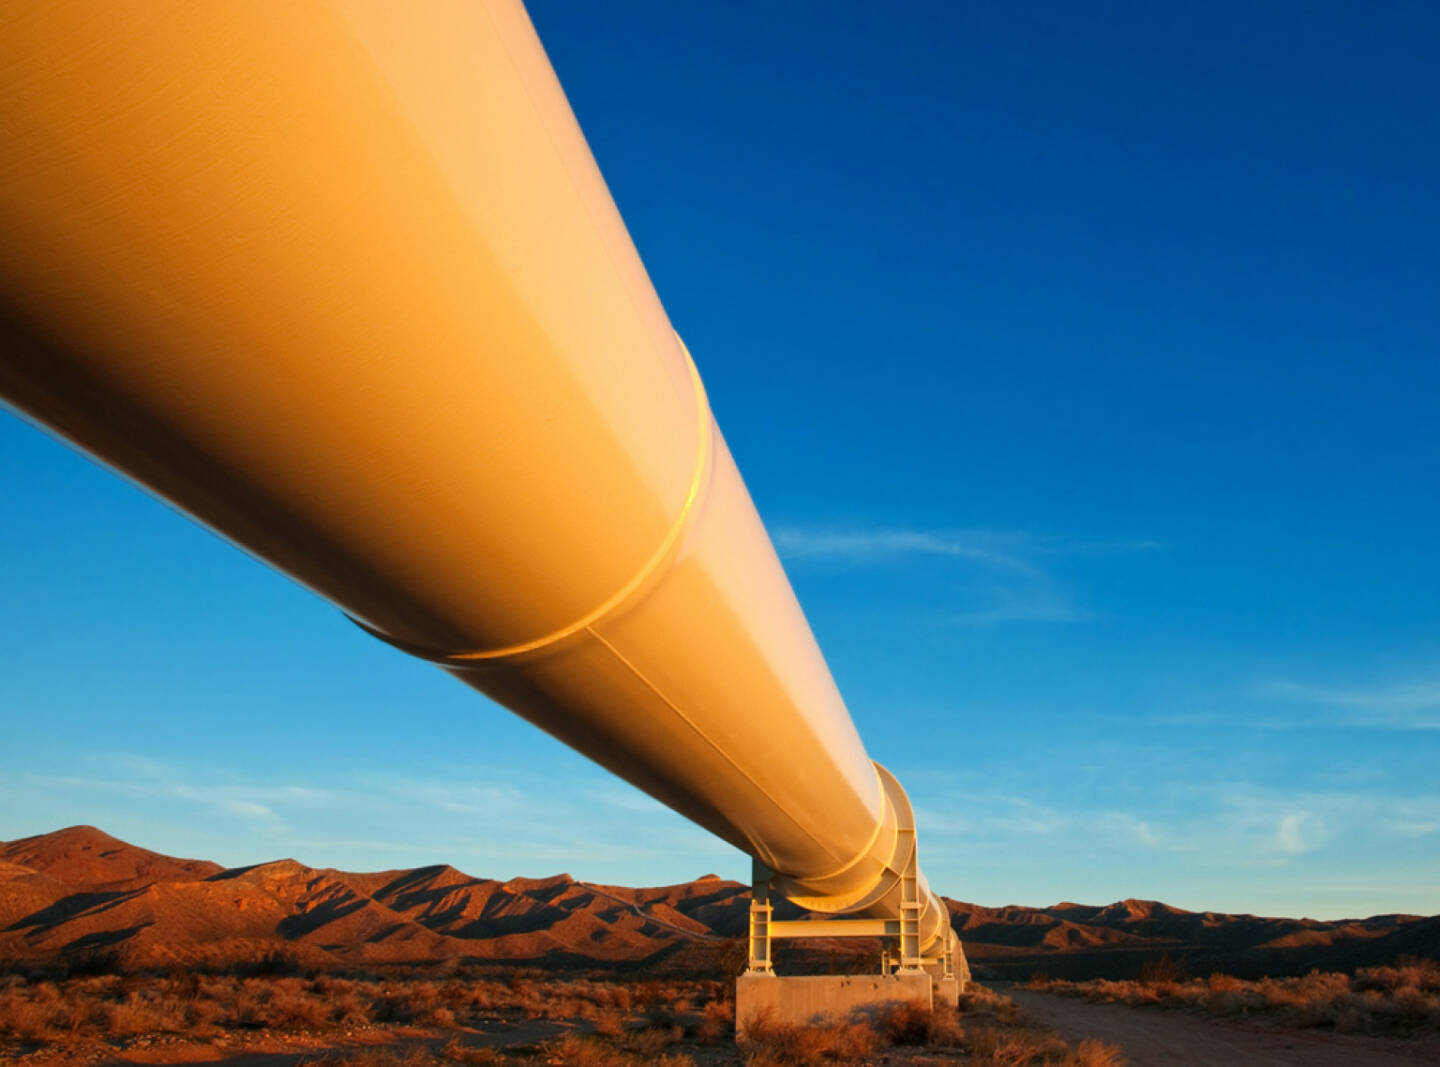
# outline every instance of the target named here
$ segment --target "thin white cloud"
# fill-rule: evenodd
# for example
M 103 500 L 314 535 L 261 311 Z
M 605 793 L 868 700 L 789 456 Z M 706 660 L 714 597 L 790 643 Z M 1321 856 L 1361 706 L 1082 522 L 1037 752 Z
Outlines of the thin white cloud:
M 1054 589 L 1046 586 L 1015 587 L 998 586 L 990 588 L 987 606 L 948 615 L 945 620 L 952 624 L 983 627 L 1011 623 L 1034 622 L 1064 623 L 1090 621 L 1096 618 L 1094 614 L 1079 608 Z
M 1291 856 L 1300 855 L 1315 849 L 1326 837 L 1324 823 L 1309 811 L 1297 811 L 1284 814 L 1277 824 L 1274 836 L 1274 846 L 1284 853 Z
M 1035 573 L 1035 567 L 1014 554 L 1000 549 L 993 536 L 974 532 L 945 533 L 911 530 L 816 530 L 783 526 L 774 532 L 774 541 L 783 558 L 795 560 L 825 560 L 852 563 L 864 563 L 908 555 L 925 555 L 967 560 L 1024 573 Z
M 915 807 L 913 811 L 918 832 L 923 836 L 930 833 L 941 834 L 965 834 L 974 833 L 977 829 L 977 824 L 971 819 L 948 813 L 925 808 Z
M 1136 844 L 1149 849 L 1164 847 L 1168 844 L 1166 837 L 1152 826 L 1151 822 L 1123 812 L 1107 812 L 1094 819 L 1095 824 L 1098 828 L 1124 842 Z
M 1058 803 L 1052 794 L 1043 801 L 1000 791 L 939 789 L 922 791 L 921 827 L 935 837 L 960 840 L 966 849 L 984 844 L 1013 850 L 1024 837 L 1050 837 L 1058 849 L 1123 851 L 1134 849 L 1168 854 L 1177 862 L 1263 870 L 1283 867 L 1329 849 L 1350 850 L 1357 843 L 1421 838 L 1440 833 L 1440 795 L 1396 796 L 1355 790 L 1296 792 L 1245 782 L 1209 782 L 1180 784 L 1130 811 L 1088 802 L 1077 793 L 1074 803 Z M 947 815 L 952 811 L 963 814 L 964 820 Z
M 275 795 L 261 787 L 196 785 L 180 781 L 151 779 L 143 781 L 76 776 L 53 776 L 32 774 L 24 776 L 28 782 L 41 787 L 59 787 L 68 791 L 86 790 L 133 798 L 150 798 L 179 802 L 209 809 L 217 813 L 262 825 L 268 832 L 284 830 L 284 821 L 269 802 Z
M 1362 688 L 1341 688 L 1301 684 L 1290 681 L 1268 682 L 1258 687 L 1258 694 L 1265 698 L 1329 709 L 1320 722 L 1330 724 L 1404 730 L 1440 730 L 1440 681 L 1427 680 Z M 1289 722 L 1282 725 L 1300 726 L 1311 725 L 1317 720 L 1310 718 L 1302 722 Z
M 1071 827 L 1073 820 L 1069 814 L 1021 796 L 998 793 L 976 792 L 951 792 L 944 798 L 946 807 L 966 811 L 969 820 L 952 820 L 935 813 L 933 804 L 927 810 L 927 827 L 939 833 L 967 833 L 979 827 L 987 834 L 997 830 L 1011 835 L 1040 836 L 1054 834 Z
M 271 807 L 254 801 L 234 799 L 215 799 L 214 804 L 226 813 L 239 817 L 268 824 L 278 827 L 284 824 Z
M 964 559 L 1029 573 L 1037 570 L 1031 558 L 1038 555 L 1093 555 L 1153 551 L 1165 547 L 1159 542 L 1139 539 L 1121 540 L 1086 540 L 1036 535 L 1020 530 L 975 529 L 941 530 L 882 528 L 851 529 L 786 526 L 773 530 L 773 539 L 782 557 L 789 559 L 817 559 L 861 563 L 908 555 L 926 555 Z
M 935 613 L 937 625 L 984 627 L 1020 623 L 1075 623 L 1097 619 L 1097 614 L 1073 603 L 1060 584 L 1037 560 L 1049 557 L 1145 551 L 1161 547 L 1150 541 L 1083 541 L 1037 536 L 1021 531 L 989 530 L 864 529 L 790 527 L 778 527 L 772 536 L 781 555 L 789 564 L 853 569 L 928 560 L 932 566 L 949 563 L 966 567 L 956 611 Z M 943 572 L 935 571 L 937 581 Z

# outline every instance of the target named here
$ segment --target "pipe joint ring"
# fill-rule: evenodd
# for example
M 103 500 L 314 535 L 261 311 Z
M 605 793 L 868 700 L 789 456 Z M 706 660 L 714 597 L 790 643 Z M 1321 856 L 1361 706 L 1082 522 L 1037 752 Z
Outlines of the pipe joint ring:
M 373 637 L 412 656 L 443 666 L 463 668 L 543 652 L 590 628 L 625 605 L 671 562 L 680 549 L 707 493 L 715 461 L 714 424 L 703 383 L 689 350 L 677 333 L 676 339 L 688 367 L 694 392 L 697 417 L 696 461 L 686 496 L 676 518 L 655 551 L 638 572 L 614 594 L 577 620 L 546 635 L 527 641 L 495 649 L 475 650 L 441 650 L 396 638 L 348 614 L 346 618 Z

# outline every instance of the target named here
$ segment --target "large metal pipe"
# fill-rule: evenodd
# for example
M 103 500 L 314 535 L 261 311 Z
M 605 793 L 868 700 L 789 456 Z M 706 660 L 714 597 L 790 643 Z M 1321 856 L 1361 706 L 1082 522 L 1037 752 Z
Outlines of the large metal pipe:
M 0 397 L 329 600 L 378 636 L 445 669 L 780 873 L 786 893 L 815 910 L 894 915 L 905 858 L 895 820 L 905 798 L 884 786 L 863 747 L 707 405 L 700 378 L 663 311 L 523 9 L 518 2 L 271 4 L 53 2 L 9 7 L 0 39 L 0 306 L 5 318 Z M 922 941 L 931 945 L 947 923 L 940 900 L 923 887 Z

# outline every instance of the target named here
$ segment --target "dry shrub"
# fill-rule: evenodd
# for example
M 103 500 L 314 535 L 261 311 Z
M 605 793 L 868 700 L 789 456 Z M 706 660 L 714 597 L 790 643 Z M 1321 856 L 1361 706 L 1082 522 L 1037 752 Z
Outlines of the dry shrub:
M 199 998 L 201 989 L 200 975 L 194 971 L 172 970 L 159 987 L 161 994 L 187 1004 Z
M 710 1043 L 717 1042 L 728 1036 L 734 1027 L 735 1003 L 729 1000 L 713 1000 L 706 1004 L 696 1031 L 698 1038 L 703 1042 Z
M 1237 990 L 1211 993 L 1204 1005 L 1210 1013 L 1219 1016 L 1242 1015 L 1264 1007 L 1264 998 L 1252 990 Z
M 1440 962 L 1428 959 L 1407 958 L 1397 961 L 1393 966 L 1362 968 L 1356 974 L 1352 984 L 1357 991 L 1376 990 L 1391 992 L 1409 988 L 1424 992 L 1440 993 Z
M 1080 983 L 1056 981 L 1047 984 L 1048 991 L 1106 1002 L 1192 1008 L 1217 1016 L 1263 1012 L 1290 1025 L 1305 1028 L 1329 1028 L 1350 1033 L 1403 1034 L 1440 1029 L 1440 964 L 1427 960 L 1407 960 L 1388 967 L 1363 968 L 1352 978 L 1343 974 L 1313 971 L 1302 977 L 1244 980 L 1214 973 L 1207 979 L 1171 984 L 1151 984 L 1098 980 Z
M 349 990 L 327 997 L 331 1021 L 339 1026 L 350 1027 L 362 1025 L 370 1020 L 372 1003 L 370 999 L 353 990 Z
M 961 1014 L 978 1014 L 1006 1024 L 1018 1025 L 1024 1022 L 1024 1015 L 1018 1004 L 1009 998 L 1002 996 L 983 986 L 972 984 L 967 991 L 961 994 L 958 999 L 958 1009 Z
M 695 1067 L 692 1059 L 683 1055 L 657 1055 L 653 1053 L 634 1054 L 614 1047 L 597 1039 L 568 1034 L 541 1047 L 546 1058 L 542 1062 L 563 1064 L 567 1067 L 638 1067 L 643 1064 L 657 1064 L 666 1067 Z
M 1164 953 L 1159 958 L 1147 961 L 1141 965 L 1138 979 L 1141 985 L 1151 986 L 1160 985 L 1173 985 L 1186 981 L 1189 977 L 1188 968 L 1184 961 L 1172 958 L 1168 953 Z
M 331 1010 L 322 997 L 317 996 L 297 980 L 288 979 L 275 982 L 268 998 L 263 1004 L 259 1014 L 265 1026 L 275 1029 L 314 1029 L 322 1027 L 331 1021 Z
M 615 1037 L 625 1032 L 625 1017 L 620 1012 L 608 1007 L 598 1009 L 594 1017 L 594 1031 L 598 1036 Z
M 224 1007 L 216 1001 L 197 997 L 184 1006 L 184 1030 L 193 1034 L 206 1036 L 217 1032 L 218 1024 L 225 1014 Z
M 823 1024 L 806 1026 L 778 1023 L 771 1014 L 767 1013 L 752 1021 L 741 1044 L 748 1067 L 783 1067 L 787 1065 L 807 1065 L 826 1060 L 844 1063 L 858 1061 L 874 1055 L 884 1044 L 880 1034 L 865 1022 Z
M 410 997 L 404 993 L 391 990 L 386 990 L 375 997 L 371 1004 L 370 1015 L 375 1022 L 389 1022 L 408 1023 L 414 1020 L 415 1015 Z
M 162 1017 L 157 1011 L 138 996 L 131 993 L 124 1000 L 108 1005 L 105 1011 L 105 1027 L 110 1034 L 121 1036 L 131 1036 L 162 1029 Z
M 629 1033 L 624 1039 L 624 1047 L 628 1050 L 648 1059 L 654 1058 L 663 1050 L 678 1043 L 683 1039 L 684 1029 L 678 1025 L 649 1027 Z
M 1210 975 L 1206 981 L 1206 986 L 1210 993 L 1214 994 L 1240 992 L 1248 986 L 1244 980 L 1217 972 Z
M 1126 1060 L 1121 1048 L 1096 1040 L 1088 1039 L 1082 1041 L 1064 1061 L 1065 1067 L 1125 1067 Z
M 225 1016 L 224 1025 L 233 1029 L 260 1029 L 268 1025 L 268 1016 L 265 1000 L 260 994 L 249 990 L 242 990 L 233 999 Z
M 990 1055 L 988 1062 L 999 1067 L 1026 1067 L 1064 1061 L 1070 1055 L 1070 1048 L 1064 1040 L 1053 1034 L 1036 1034 L 1012 1031 L 1000 1038 Z
M 567 1034 L 560 1038 L 543 1046 L 548 1062 L 565 1064 L 571 1067 L 630 1067 L 631 1057 L 602 1042 L 572 1034 Z
M 906 1002 L 894 1006 L 882 1016 L 881 1021 L 886 1038 L 893 1044 L 904 1045 L 924 1045 L 928 1043 L 928 1037 L 933 1013 L 929 1007 L 918 1002 Z
M 927 1040 L 927 1044 L 933 1047 L 953 1048 L 963 1044 L 965 1032 L 955 1013 L 945 1010 L 938 1010 L 932 1013 Z
M 8 992 L 0 995 L 0 1033 L 22 1041 L 33 1042 L 44 1041 L 53 1035 L 52 1019 L 54 1014 L 54 1008 L 22 992 Z
M 958 1047 L 963 1041 L 964 1031 L 954 1013 L 944 1007 L 932 1008 L 917 1002 L 909 1002 L 892 1007 L 881 1019 L 884 1035 L 892 1045 L 918 1045 L 934 1047 Z

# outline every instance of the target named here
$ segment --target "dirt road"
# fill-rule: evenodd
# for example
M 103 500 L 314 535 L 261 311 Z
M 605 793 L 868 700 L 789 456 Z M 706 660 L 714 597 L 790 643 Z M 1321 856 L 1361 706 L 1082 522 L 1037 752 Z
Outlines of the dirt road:
M 1433 1035 L 1418 1041 L 1374 1038 L 1310 1031 L 1274 1030 L 1252 1025 L 1205 1018 L 1174 1010 L 1093 1003 L 1081 999 L 999 986 L 997 982 L 991 987 L 1013 998 L 1031 1018 L 1073 1041 L 1092 1037 L 1124 1048 L 1130 1067 L 1410 1067 L 1420 1064 L 1440 1064 L 1440 1040 Z

